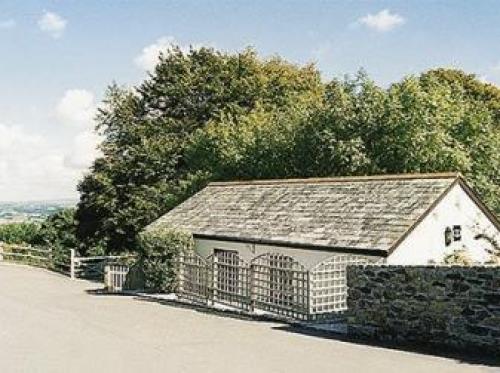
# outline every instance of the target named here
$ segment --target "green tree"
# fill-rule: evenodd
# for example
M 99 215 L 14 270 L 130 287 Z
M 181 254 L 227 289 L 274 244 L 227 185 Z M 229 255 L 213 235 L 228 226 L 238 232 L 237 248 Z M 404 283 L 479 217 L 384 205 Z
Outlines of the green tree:
M 75 219 L 75 208 L 66 208 L 51 215 L 44 221 L 40 224 L 39 236 L 38 240 L 40 244 L 44 244 L 50 246 L 56 246 L 68 249 L 77 249 L 79 246 L 79 242 L 76 236 L 77 223 Z
M 330 176 L 381 173 L 459 171 L 466 175 L 492 209 L 500 213 L 500 133 L 499 126 L 500 90 L 458 70 L 436 69 L 417 76 L 410 76 L 386 88 L 379 87 L 362 71 L 355 77 L 323 83 L 315 66 L 296 66 L 278 58 L 262 61 L 251 49 L 231 55 L 204 48 L 184 54 L 178 48 L 161 57 L 155 71 L 141 84 L 132 90 L 111 85 L 98 115 L 98 129 L 103 136 L 102 157 L 96 160 L 90 172 L 79 185 L 81 199 L 76 213 L 78 238 L 88 247 L 104 243 L 108 251 L 127 251 L 136 248 L 138 231 L 174 206 L 200 189 L 210 180 Z
M 321 96 L 323 88 L 318 71 L 311 66 L 299 67 L 277 58 L 261 61 L 251 49 L 235 54 L 226 54 L 204 48 L 184 54 L 178 49 L 161 57 L 156 69 L 146 81 L 133 90 L 124 90 L 112 85 L 98 116 L 99 130 L 105 139 L 102 145 L 103 157 L 96 161 L 90 173 L 80 184 L 81 199 L 77 213 L 79 238 L 89 245 L 101 240 L 105 240 L 108 251 L 122 251 L 135 247 L 137 233 L 146 225 L 201 187 L 210 179 L 211 175 L 192 168 L 187 160 L 186 155 L 195 133 L 212 121 L 217 121 L 222 117 L 239 116 L 258 110 L 270 111 L 298 103 L 304 106 L 315 104 Z

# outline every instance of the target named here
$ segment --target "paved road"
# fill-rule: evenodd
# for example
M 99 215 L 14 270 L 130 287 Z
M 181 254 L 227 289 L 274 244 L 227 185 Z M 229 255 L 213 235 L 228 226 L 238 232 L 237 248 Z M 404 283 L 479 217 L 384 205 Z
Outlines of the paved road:
M 288 373 L 337 372 L 493 372 L 499 369 L 464 363 L 449 359 L 354 344 L 288 332 L 280 329 L 280 324 L 263 322 L 245 321 L 198 312 L 194 310 L 169 306 L 143 301 L 130 297 L 89 295 L 84 291 L 97 286 L 86 281 L 75 281 L 40 269 L 2 264 L 0 268 L 0 372 L 107 372 L 205 372 L 284 372 Z

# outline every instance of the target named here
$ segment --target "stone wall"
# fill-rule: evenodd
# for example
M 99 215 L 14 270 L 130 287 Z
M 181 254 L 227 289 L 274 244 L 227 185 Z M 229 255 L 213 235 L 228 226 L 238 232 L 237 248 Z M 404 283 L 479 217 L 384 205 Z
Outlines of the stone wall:
M 482 266 L 466 267 L 452 266 L 448 267 L 430 266 L 382 266 L 348 266 L 347 278 L 348 284 L 348 332 L 355 337 L 373 338 L 405 344 L 412 343 L 443 346 L 470 352 L 481 351 L 500 356 L 500 267 L 486 267 Z

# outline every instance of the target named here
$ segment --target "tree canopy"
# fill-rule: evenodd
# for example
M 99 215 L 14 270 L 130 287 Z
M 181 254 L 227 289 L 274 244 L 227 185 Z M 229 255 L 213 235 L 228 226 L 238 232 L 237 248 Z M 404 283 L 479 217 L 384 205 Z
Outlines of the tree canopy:
M 103 156 L 96 160 L 89 173 L 80 184 L 81 199 L 76 215 L 78 222 L 77 235 L 89 246 L 104 242 L 108 251 L 133 250 L 140 230 L 212 180 L 301 177 L 413 172 L 460 171 L 469 179 L 494 211 L 500 212 L 500 90 L 458 70 L 441 69 L 431 70 L 419 76 L 409 76 L 385 88 L 378 86 L 363 72 L 354 77 L 323 82 L 315 65 L 298 66 L 278 58 L 262 59 L 251 49 L 232 54 L 205 48 L 184 53 L 175 49 L 162 57 L 155 69 L 144 82 L 131 89 L 111 85 L 98 115 L 98 129 L 104 138 L 102 145 Z

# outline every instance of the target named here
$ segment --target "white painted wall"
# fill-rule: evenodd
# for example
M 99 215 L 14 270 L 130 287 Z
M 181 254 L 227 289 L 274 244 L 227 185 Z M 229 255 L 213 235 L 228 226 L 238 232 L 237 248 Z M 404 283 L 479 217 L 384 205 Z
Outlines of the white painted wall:
M 236 250 L 244 261 L 248 262 L 257 256 L 268 253 L 279 253 L 291 256 L 301 263 L 308 269 L 310 269 L 321 262 L 334 256 L 340 254 L 333 251 L 305 249 L 301 249 L 281 246 L 275 246 L 256 244 L 250 244 L 238 242 L 233 242 L 204 239 L 195 239 L 195 251 L 200 255 L 205 258 L 212 254 L 215 249 L 232 250 Z
M 419 265 L 433 263 L 441 263 L 446 255 L 456 249 L 466 249 L 472 260 L 482 263 L 488 260 L 487 248 L 491 248 L 491 244 L 484 240 L 475 240 L 474 237 L 479 233 L 486 233 L 500 243 L 500 232 L 467 194 L 458 183 L 440 202 L 430 213 L 406 238 L 387 259 L 387 264 L 410 264 Z M 462 241 L 453 241 L 450 246 L 446 246 L 444 233 L 447 226 L 453 229 L 453 225 L 460 225 L 462 229 Z

